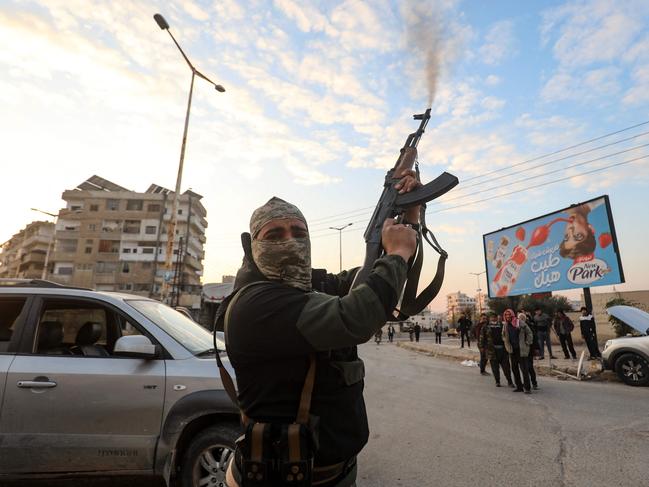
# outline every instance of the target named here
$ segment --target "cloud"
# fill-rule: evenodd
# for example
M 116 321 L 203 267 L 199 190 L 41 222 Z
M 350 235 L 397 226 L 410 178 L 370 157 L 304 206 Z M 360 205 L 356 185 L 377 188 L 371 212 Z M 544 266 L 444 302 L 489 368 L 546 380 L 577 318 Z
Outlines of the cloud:
M 485 64 L 492 65 L 498 64 L 507 57 L 511 57 L 516 51 L 515 47 L 516 43 L 516 39 L 514 35 L 514 26 L 513 22 L 509 20 L 497 22 L 490 27 L 485 36 L 485 42 L 478 50 L 480 58 Z
M 583 103 L 601 101 L 607 101 L 620 92 L 620 79 L 621 70 L 614 66 L 600 68 L 578 72 L 558 72 L 549 79 L 543 87 L 541 93 L 542 100 L 553 101 L 576 100 Z
M 501 83 L 501 78 L 496 75 L 491 74 L 486 77 L 484 83 L 488 86 L 495 86 Z

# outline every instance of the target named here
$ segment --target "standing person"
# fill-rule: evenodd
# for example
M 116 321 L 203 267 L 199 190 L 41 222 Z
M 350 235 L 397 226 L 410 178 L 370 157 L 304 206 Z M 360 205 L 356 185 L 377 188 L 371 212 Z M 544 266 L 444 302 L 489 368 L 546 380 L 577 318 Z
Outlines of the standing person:
M 566 315 L 564 311 L 560 310 L 556 312 L 553 323 L 553 327 L 558 337 L 564 354 L 564 358 L 568 359 L 572 357 L 573 360 L 576 359 L 576 352 L 573 343 L 571 334 L 574 328 L 574 325 L 571 319 Z
M 416 342 L 419 342 L 420 334 L 421 330 L 421 326 L 416 322 L 414 327 L 415 339 Z
M 363 362 L 359 359 L 356 346 L 369 340 L 390 318 L 407 278 L 408 261 L 416 250 L 416 231 L 387 219 L 382 230 L 382 243 L 386 254 L 377 260 L 364 285 L 351 288 L 356 271 L 329 276 L 337 288 L 330 294 L 312 291 L 311 245 L 306 221 L 299 208 L 278 198 L 273 198 L 253 212 L 250 223 L 250 235 L 243 238 L 245 257 L 234 283 L 235 292 L 220 307 L 219 320 L 224 319 L 227 353 L 236 374 L 239 407 L 247 419 L 246 434 L 238 440 L 236 450 L 228 466 L 226 481 L 229 487 L 241 485 L 241 479 L 262 454 L 277 476 L 287 463 L 283 458 L 297 458 L 306 469 L 313 465 L 313 483 L 321 487 L 347 487 L 355 484 L 357 471 L 356 457 L 370 438 L 364 397 Z M 303 438 L 311 438 L 304 429 L 320 438 L 317 447 Z M 416 223 L 416 213 L 407 212 L 404 221 Z M 318 427 L 308 421 L 308 414 L 319 418 Z
M 461 339 L 461 348 L 464 348 L 464 342 L 466 338 L 468 348 L 470 348 L 470 332 L 472 325 L 471 320 L 467 317 L 465 313 L 463 313 L 458 321 L 457 329 L 460 331 Z
M 540 353 L 540 360 L 544 359 L 544 348 L 546 344 L 551 359 L 557 359 L 553 355 L 552 350 L 550 330 L 551 320 L 550 316 L 537 307 L 535 310 L 534 322 L 538 336 L 539 349 Z
M 409 339 L 412 343 L 414 340 L 414 327 L 411 325 L 409 325 L 408 330 L 409 335 Z
M 487 315 L 484 313 L 482 313 L 477 324 L 475 326 L 473 331 L 475 339 L 478 341 L 478 347 L 480 355 L 480 375 L 490 375 L 486 372 L 487 356 L 486 351 L 484 347 L 480 343 L 480 335 L 481 331 L 488 323 Z
M 531 388 L 528 364 L 529 351 L 533 340 L 533 335 L 531 330 L 524 320 L 521 324 L 515 315 L 513 310 L 508 309 L 503 313 L 504 321 L 502 336 L 505 348 L 509 355 L 510 363 L 516 386 L 513 392 L 520 392 L 531 393 Z
M 377 345 L 378 345 L 381 343 L 382 339 L 382 329 L 378 329 L 380 330 L 377 330 L 374 336 L 374 339 Z
M 392 324 L 389 324 L 388 329 L 388 339 L 390 343 L 392 343 L 394 338 L 395 330 Z
M 435 343 L 437 344 L 441 344 L 442 342 L 442 336 L 443 328 L 441 320 L 437 319 L 435 323 L 433 330 L 435 334 Z
M 527 358 L 521 358 L 521 360 L 527 360 L 527 366 L 531 384 L 533 389 L 538 390 L 537 375 L 534 368 L 534 355 L 538 353 L 538 338 L 535 333 L 534 327 L 530 324 L 534 322 L 533 321 L 530 314 L 522 312 L 518 314 L 519 324 L 522 322 L 526 323 L 532 332 L 532 338 L 529 352 Z
M 588 308 L 582 306 L 581 310 L 580 323 L 581 334 L 585 341 L 590 354 L 589 360 L 595 360 L 601 357 L 601 354 L 598 347 L 596 336 L 596 327 L 594 318 Z
M 495 313 L 491 312 L 489 316 L 489 320 L 487 324 L 481 328 L 478 340 L 478 346 L 484 349 L 488 357 L 493 375 L 496 383 L 496 387 L 500 387 L 501 383 L 500 368 L 503 372 L 510 388 L 514 386 L 511 375 L 508 356 L 504 346 L 503 336 L 503 324 L 497 317 Z

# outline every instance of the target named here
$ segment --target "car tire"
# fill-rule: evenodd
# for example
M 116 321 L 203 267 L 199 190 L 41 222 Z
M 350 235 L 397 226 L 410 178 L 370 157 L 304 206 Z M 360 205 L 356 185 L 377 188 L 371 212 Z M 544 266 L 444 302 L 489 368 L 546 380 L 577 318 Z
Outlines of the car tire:
M 615 360 L 615 369 L 618 376 L 622 381 L 628 385 L 635 386 L 644 386 L 649 385 L 649 362 L 643 357 L 634 353 L 625 353 Z
M 208 427 L 197 434 L 191 441 L 183 456 L 180 466 L 180 487 L 198 487 L 202 483 L 211 487 L 226 487 L 225 478 L 227 466 L 234 451 L 235 441 L 240 434 L 240 427 L 233 423 L 225 423 Z

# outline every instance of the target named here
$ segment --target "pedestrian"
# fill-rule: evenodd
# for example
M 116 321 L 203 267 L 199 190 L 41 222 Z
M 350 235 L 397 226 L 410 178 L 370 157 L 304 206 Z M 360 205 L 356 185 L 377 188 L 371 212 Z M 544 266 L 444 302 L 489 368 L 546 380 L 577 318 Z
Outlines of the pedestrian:
M 377 345 L 381 345 L 380 344 L 382 340 L 382 329 L 378 329 L 380 330 L 377 330 L 374 336 L 374 339 Z
M 414 327 L 411 325 L 409 325 L 408 330 L 409 335 L 409 339 L 412 343 L 414 340 Z
M 218 318 L 225 331 L 227 354 L 236 375 L 238 394 L 235 398 L 245 422 L 244 434 L 239 438 L 227 470 L 226 482 L 229 487 L 242 485 L 242 477 L 255 478 L 263 485 L 288 485 L 282 480 L 271 480 L 287 473 L 322 487 L 353 486 L 357 473 L 356 458 L 369 439 L 369 429 L 363 395 L 363 362 L 358 358 L 357 345 L 369 341 L 391 316 L 406 282 L 409 260 L 416 250 L 417 235 L 414 229 L 387 219 L 382 229 L 381 241 L 385 254 L 377 260 L 363 285 L 352 288 L 350 284 L 357 273 L 349 272 L 328 276 L 336 290 L 336 295 L 312 291 L 311 247 L 308 226 L 298 207 L 275 197 L 252 213 L 249 236 L 243 235 L 244 261 L 236 276 L 233 293 L 220 305 Z M 404 214 L 405 222 L 416 223 L 419 209 Z M 400 180 L 409 189 L 416 187 L 413 175 Z M 232 387 L 226 386 L 229 393 L 236 394 Z
M 388 329 L 388 339 L 390 343 L 392 343 L 394 338 L 395 332 L 394 326 L 391 324 L 389 324 Z
M 557 310 L 553 323 L 553 327 L 559 339 L 564 355 L 564 359 L 576 359 L 576 352 L 573 343 L 571 334 L 574 328 L 574 325 L 571 319 L 567 316 L 563 310 Z
M 501 387 L 501 380 L 500 371 L 501 367 L 510 388 L 514 386 L 511 375 L 508 355 L 504 347 L 503 334 L 503 325 L 494 312 L 490 312 L 488 324 L 481 328 L 478 340 L 478 346 L 484 349 L 489 360 L 494 379 L 497 387 Z
M 529 350 L 533 340 L 533 335 L 531 330 L 525 321 L 519 322 L 512 309 L 507 309 L 503 314 L 504 320 L 502 336 L 505 348 L 509 355 L 511 370 L 513 374 L 516 387 L 513 392 L 520 392 L 531 393 L 531 388 L 528 363 Z
M 551 319 L 549 315 L 542 311 L 540 307 L 535 308 L 534 322 L 538 338 L 540 356 L 540 360 L 544 359 L 544 349 L 546 345 L 551 359 L 556 359 L 552 352 L 552 348 L 550 331 Z
M 435 334 L 435 343 L 437 344 L 441 344 L 442 342 L 442 336 L 443 328 L 441 320 L 437 319 L 435 323 L 433 330 Z
M 482 313 L 477 324 L 475 326 L 473 331 L 474 337 L 478 342 L 478 347 L 480 355 L 480 367 L 479 365 L 481 375 L 490 375 L 486 372 L 487 356 L 486 352 L 485 347 L 480 345 L 480 339 L 479 339 L 481 331 L 488 323 L 487 315 L 484 313 Z
M 415 337 L 416 342 L 419 342 L 421 329 L 421 326 L 416 322 L 414 327 L 414 331 Z
M 581 333 L 583 338 L 586 343 L 590 355 L 589 360 L 595 360 L 601 357 L 601 354 L 598 347 L 596 335 L 596 327 L 594 318 L 588 308 L 583 307 L 581 308 L 580 325 Z
M 468 348 L 470 348 L 470 332 L 472 325 L 471 320 L 467 317 L 465 313 L 463 313 L 458 321 L 457 328 L 460 333 L 461 337 L 461 348 L 464 348 L 464 342 L 466 338 Z
M 519 322 L 523 321 L 527 324 L 532 332 L 532 341 L 528 355 L 527 360 L 528 372 L 530 377 L 530 381 L 533 389 L 538 390 L 537 375 L 534 366 L 534 358 L 539 352 L 539 343 L 538 338 L 535 334 L 534 326 L 530 324 L 534 322 L 529 313 L 518 313 Z M 522 357 L 521 360 L 525 360 Z

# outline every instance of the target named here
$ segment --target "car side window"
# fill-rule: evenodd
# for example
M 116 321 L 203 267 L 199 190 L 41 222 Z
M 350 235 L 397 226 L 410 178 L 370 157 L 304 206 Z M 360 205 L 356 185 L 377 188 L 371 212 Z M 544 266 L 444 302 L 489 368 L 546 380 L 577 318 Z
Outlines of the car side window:
M 12 297 L 2 297 L 0 300 L 0 354 L 8 351 L 9 345 L 15 331 L 16 324 L 26 303 L 26 298 Z

